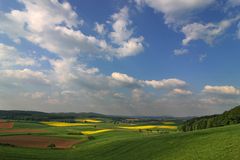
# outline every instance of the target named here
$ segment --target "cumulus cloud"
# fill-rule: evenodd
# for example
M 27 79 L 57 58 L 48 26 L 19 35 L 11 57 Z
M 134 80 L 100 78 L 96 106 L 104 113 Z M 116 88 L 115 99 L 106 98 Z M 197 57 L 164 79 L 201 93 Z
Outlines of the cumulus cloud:
M 73 79 L 77 79 L 77 76 L 74 74 L 76 74 L 73 66 L 74 66 L 73 64 L 75 63 L 75 59 L 63 59 L 61 60 L 51 60 L 50 63 L 52 65 L 53 69 L 53 73 L 52 73 L 59 83 L 68 83 Z
M 187 84 L 185 81 L 174 78 L 172 79 L 154 80 L 139 80 L 125 74 L 115 72 L 113 73 L 112 74 L 112 78 L 118 81 L 123 83 L 128 84 L 139 86 L 148 86 L 156 89 L 167 88 L 175 87 L 179 86 L 183 86 Z
M 90 67 L 85 64 L 80 63 L 76 58 L 67 58 L 69 59 L 64 59 L 50 60 L 50 65 L 51 63 L 52 69 L 50 73 L 49 72 L 49 77 L 52 77 L 53 83 L 57 84 L 61 89 L 66 89 L 70 90 L 74 89 L 74 90 L 79 88 L 96 89 L 103 88 L 109 85 L 107 82 L 108 82 L 108 78 L 106 76 L 102 75 L 99 73 L 99 69 L 95 67 Z
M 6 45 L 2 43 L 0 43 L 0 58 L 1 64 L 0 62 L 0 67 L 5 68 L 7 68 L 17 66 L 32 66 L 36 64 L 35 60 L 31 58 L 25 56 L 20 56 L 20 55 L 16 48 L 12 46 Z
M 22 38 L 48 51 L 55 53 L 57 58 L 53 59 L 43 56 L 37 62 L 49 63 L 49 68 L 42 68 L 36 64 L 35 60 L 19 53 L 16 48 L 4 44 L 0 44 L 0 59 L 2 62 L 0 65 L 1 69 L 5 67 L 0 73 L 1 75 L 0 79 L 1 87 L 5 87 L 3 95 L 1 92 L 1 101 L 0 105 L 8 106 L 8 107 L 21 105 L 26 107 L 31 106 L 29 109 L 34 109 L 41 110 L 40 106 L 46 111 L 66 111 L 65 106 L 69 106 L 69 111 L 88 111 L 103 112 L 109 110 L 118 111 L 117 106 L 123 105 L 124 97 L 122 93 L 118 93 L 114 88 L 125 87 L 125 84 L 119 82 L 100 73 L 98 68 L 94 67 L 90 67 L 79 60 L 79 55 L 84 56 L 107 58 L 117 57 L 121 58 L 138 54 L 143 50 L 143 37 L 133 37 L 133 32 L 129 37 L 118 44 L 113 43 L 112 39 L 101 39 L 84 33 L 79 29 L 85 21 L 81 20 L 68 2 L 52 1 L 27 1 L 23 0 L 19 1 L 25 8 L 22 10 L 13 10 L 6 13 L 0 11 L 0 19 L 3 23 L 0 27 L 0 33 L 8 36 L 15 42 L 19 44 Z M 105 24 L 96 24 L 96 31 L 100 34 L 107 34 L 107 29 L 104 28 Z M 117 17 L 118 11 L 111 19 L 112 25 L 119 22 L 120 17 Z M 130 30 L 130 24 L 129 15 L 127 15 L 127 20 L 126 28 Z M 7 97 L 9 91 L 12 98 L 15 97 L 13 101 Z M 42 85 L 52 86 L 50 90 L 49 87 L 42 87 Z M 113 32 L 119 32 L 115 26 Z M 46 90 L 46 94 L 38 89 Z M 79 106 L 79 104 L 86 104 L 86 106 Z M 22 68 L 13 68 L 17 65 Z M 26 95 L 20 98 L 19 95 Z M 51 105 L 54 108 L 51 110 Z M 47 104 L 48 108 L 45 107 Z
M 170 93 L 170 94 L 175 95 L 190 95 L 193 93 L 191 91 L 177 88 L 175 89 L 173 89 Z
M 19 2 L 25 5 L 25 10 L 21 11 L 22 10 L 13 10 L 9 13 L 2 13 L 1 11 L 1 20 L 4 20 L 4 25 L 1 25 L 0 29 L 2 33 L 8 34 L 11 38 L 16 38 L 23 37 L 28 39 L 28 36 L 31 36 L 31 34 L 35 33 L 35 34 L 43 32 L 47 29 L 49 29 L 53 26 L 57 24 L 61 24 L 64 23 L 69 27 L 71 27 L 76 26 L 82 22 L 77 20 L 77 15 L 72 9 L 69 3 L 65 2 L 64 3 L 60 3 L 57 1 L 32 1 L 20 0 Z M 8 27 L 10 26 L 16 26 L 14 27 Z
M 145 39 L 142 36 L 137 38 L 132 38 L 127 41 L 123 42 L 121 47 L 117 49 L 118 57 L 134 56 L 134 55 L 138 54 L 138 53 L 143 51 L 144 48 L 142 42 Z
M 208 93 L 213 93 L 224 94 L 235 95 L 239 95 L 240 93 L 240 89 L 237 88 L 233 86 L 213 86 L 207 85 L 205 86 L 204 87 L 203 92 Z
M 15 70 L 6 70 L 0 71 L 1 75 L 1 78 L 11 78 L 21 80 L 25 80 L 29 81 L 27 80 L 34 82 L 40 82 L 46 84 L 50 83 L 49 82 L 49 79 L 47 77 L 43 72 L 39 71 L 35 71 L 28 69 L 17 69 Z
M 118 45 L 121 46 L 117 49 L 117 53 L 119 57 L 133 56 L 142 51 L 143 51 L 143 45 L 142 43 L 144 39 L 143 36 L 136 37 L 132 37 L 133 31 L 134 30 L 130 28 L 130 26 L 132 22 L 129 18 L 129 12 L 127 7 L 123 7 L 119 12 L 112 15 L 111 18 L 111 22 L 113 31 L 109 33 L 109 36 L 113 43 Z
M 176 87 L 179 86 L 183 86 L 187 84 L 185 81 L 173 78 L 174 79 L 165 79 L 157 81 L 158 80 L 147 80 L 143 82 L 148 86 L 150 86 L 157 89 L 166 88 Z
M 141 101 L 143 98 L 144 94 L 145 94 L 143 90 L 139 89 L 133 89 L 132 92 L 132 100 L 135 102 L 141 102 Z
M 130 84 L 138 82 L 134 79 L 134 78 L 129 76 L 126 74 L 119 73 L 117 72 L 113 72 L 111 76 L 112 76 L 112 78 L 118 81 L 125 83 L 130 83 Z
M 216 1 L 214 0 L 203 0 L 205 1 L 199 0 L 135 0 L 136 3 L 141 6 L 144 5 L 146 5 L 154 9 L 155 11 L 163 13 L 165 18 L 165 23 L 169 24 L 173 23 L 177 23 L 181 24 L 185 22 L 189 16 L 198 10 L 204 9 L 206 7 L 214 3 Z
M 75 56 L 80 54 L 83 55 L 91 55 L 95 57 L 107 58 L 116 57 L 120 58 L 135 55 L 139 53 L 143 50 L 143 44 L 142 46 L 143 37 L 132 37 L 132 31 L 130 32 L 128 26 L 130 22 L 128 18 L 128 10 L 125 6 L 119 13 L 115 13 L 112 17 L 113 25 L 113 30 L 110 34 L 112 38 L 111 42 L 105 39 L 99 39 L 91 35 L 84 34 L 79 28 L 85 21 L 81 20 L 68 2 L 50 1 L 31 1 L 21 0 L 20 2 L 25 6 L 25 10 L 13 10 L 7 13 L 0 12 L 0 20 L 4 23 L 0 27 L 0 33 L 5 34 L 12 38 L 15 42 L 19 42 L 21 38 L 23 38 L 49 51 L 60 55 L 64 57 Z M 103 26 L 98 24 L 97 27 L 98 31 L 102 32 L 104 31 Z M 111 43 L 113 42 L 118 42 L 117 46 Z M 16 26 L 14 27 L 8 27 L 10 26 Z
M 184 33 L 185 37 L 182 42 L 183 45 L 187 45 L 188 44 L 192 41 L 197 40 L 202 40 L 209 44 L 212 44 L 216 38 L 220 36 L 235 22 L 240 19 L 240 15 L 236 17 L 231 19 L 227 19 L 222 21 L 218 23 L 206 23 L 208 24 L 194 23 L 188 24 L 183 27 L 181 31 Z
M 105 26 L 104 24 L 95 23 L 95 28 L 94 29 L 98 34 L 103 35 L 106 33 Z
M 240 17 L 238 13 L 236 17 L 232 17 L 238 12 L 234 13 L 234 12 L 230 13 L 229 7 L 236 7 L 240 4 L 239 0 L 229 0 L 224 2 L 228 9 L 226 11 L 231 17 L 227 19 L 223 20 L 219 22 L 212 22 L 206 23 L 202 22 L 193 22 L 200 19 L 195 18 L 196 14 L 202 11 L 206 8 L 208 8 L 216 4 L 220 6 L 219 2 L 215 0 L 204 0 L 206 1 L 198 0 L 134 0 L 138 7 L 147 6 L 154 9 L 155 11 L 163 14 L 165 19 L 166 24 L 173 27 L 176 32 L 179 29 L 186 36 L 182 41 L 182 45 L 188 45 L 191 41 L 200 40 L 204 41 L 208 44 L 212 45 L 216 39 L 225 33 L 227 29 L 231 27 L 234 23 L 238 21 Z M 186 49 L 174 49 L 174 55 L 183 55 L 188 53 Z M 239 29 L 237 32 L 239 38 Z
M 128 25 L 132 23 L 129 19 L 128 10 L 128 8 L 127 7 L 123 7 L 119 12 L 112 15 L 113 25 L 112 23 L 113 32 L 109 32 L 111 33 L 109 35 L 113 42 L 117 44 L 120 44 L 129 39 L 133 33 L 133 30 L 128 28 Z
M 20 0 L 23 9 L 15 9 L 8 12 L 0 12 L 0 34 L 6 35 L 15 42 L 15 47 L 0 43 L 0 98 L 0 106 L 6 106 L 6 109 L 22 109 L 39 110 L 55 112 L 62 111 L 66 112 L 75 111 L 79 112 L 84 111 L 99 112 L 108 114 L 153 115 L 196 115 L 210 113 L 210 104 L 216 104 L 213 99 L 208 101 L 205 99 L 211 94 L 204 94 L 209 93 L 224 92 L 217 89 L 210 91 L 208 86 L 201 96 L 184 89 L 188 83 L 182 80 L 176 78 L 164 79 L 141 79 L 122 73 L 114 72 L 109 75 L 103 74 L 100 69 L 91 65 L 87 65 L 83 58 L 85 56 L 111 59 L 115 57 L 120 58 L 137 55 L 144 50 L 144 36 L 134 34 L 134 24 L 131 18 L 131 11 L 128 7 L 124 7 L 107 17 L 107 22 L 102 24 L 98 23 L 91 27 L 95 29 L 94 35 L 90 35 L 84 32 L 81 28 L 84 22 L 68 2 L 55 0 L 47 1 L 34 1 Z M 167 24 L 171 24 L 181 17 L 179 21 L 183 22 L 185 16 L 191 15 L 191 12 L 206 7 L 214 2 L 210 0 L 204 1 L 193 0 L 193 1 L 169 0 L 171 1 L 136 0 L 139 5 L 147 5 L 164 14 L 165 18 Z M 39 47 L 48 51 L 47 53 L 52 52 L 51 55 L 39 53 L 36 58 L 25 53 L 19 52 L 18 45 L 26 43 L 25 40 Z M 187 54 L 188 50 L 183 48 L 174 51 L 175 55 L 180 55 Z M 239 88 L 234 91 L 228 91 L 229 94 L 239 95 Z M 239 100 L 229 98 L 229 102 L 235 103 Z M 184 98 L 186 96 L 171 96 L 173 95 L 188 95 L 188 99 Z M 213 28 L 215 32 L 222 29 Z M 211 26 L 206 28 L 210 30 Z M 189 42 L 196 39 L 191 39 Z

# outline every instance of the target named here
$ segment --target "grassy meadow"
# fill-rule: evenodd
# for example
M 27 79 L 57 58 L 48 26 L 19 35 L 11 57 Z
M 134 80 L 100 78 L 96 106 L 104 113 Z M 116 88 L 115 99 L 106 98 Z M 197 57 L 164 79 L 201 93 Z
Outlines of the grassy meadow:
M 224 160 L 229 159 L 234 160 L 238 160 L 240 156 L 240 144 L 240 125 L 234 125 L 190 132 L 181 132 L 176 129 L 178 124 L 171 122 L 163 122 L 157 125 L 150 124 L 136 123 L 126 124 L 128 123 L 121 123 L 115 124 L 106 120 L 100 120 L 103 122 L 83 122 L 79 121 L 75 123 L 51 122 L 52 123 L 41 122 L 15 121 L 13 129 L 40 129 L 46 132 L 36 133 L 20 132 L 8 133 L 0 132 L 0 137 L 5 136 L 25 135 L 49 137 L 58 137 L 71 140 L 76 140 L 80 141 L 69 149 L 48 148 L 35 148 L 11 146 L 0 144 L 0 160 L 53 160 L 57 159 L 72 160 L 119 160 L 130 160 L 134 159 L 143 160 L 209 160 L 213 159 Z M 83 123 L 85 125 L 79 125 Z

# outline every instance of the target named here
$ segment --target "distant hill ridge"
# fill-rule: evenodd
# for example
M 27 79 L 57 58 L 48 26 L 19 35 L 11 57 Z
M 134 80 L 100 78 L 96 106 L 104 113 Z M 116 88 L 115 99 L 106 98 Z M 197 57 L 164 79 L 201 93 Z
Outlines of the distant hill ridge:
M 152 120 L 159 120 L 157 121 L 164 120 L 170 120 L 181 121 L 190 119 L 193 117 L 183 117 L 163 116 L 137 116 L 117 115 L 107 115 L 99 113 L 89 112 L 82 112 L 78 113 L 74 112 L 60 112 L 50 113 L 38 111 L 34 111 L 16 110 L 0 110 L 0 119 L 19 120 L 23 120 L 42 121 L 72 121 L 76 119 L 77 118 L 106 118 L 110 119 L 114 121 L 120 121 L 125 120 L 129 118 L 137 118 L 151 121 Z
M 76 118 L 105 118 L 109 116 L 107 116 L 102 114 L 89 112 L 75 113 L 48 113 L 36 111 L 30 111 L 12 110 L 0 110 L 0 119 L 4 119 L 19 120 L 32 120 L 36 121 L 53 120 L 72 120 Z
M 181 130 L 184 131 L 189 131 L 203 129 L 215 127 L 225 126 L 227 125 L 240 123 L 240 105 L 239 105 L 228 111 L 226 111 L 222 114 L 216 115 L 206 116 L 195 118 L 188 120 L 181 126 Z

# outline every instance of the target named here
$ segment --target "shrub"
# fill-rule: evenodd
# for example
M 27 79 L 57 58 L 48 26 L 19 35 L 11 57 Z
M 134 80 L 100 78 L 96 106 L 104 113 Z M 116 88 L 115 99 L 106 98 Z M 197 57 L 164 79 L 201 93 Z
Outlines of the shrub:
M 15 147 L 15 145 L 6 143 L 0 143 L 0 146 L 6 146 L 11 147 Z
M 52 148 L 56 148 L 56 145 L 52 143 L 53 144 L 49 144 L 48 147 L 49 148 L 54 149 Z
M 66 134 L 70 135 L 83 135 L 83 133 L 81 132 L 70 132 Z
M 94 140 L 96 138 L 93 136 L 88 136 L 88 138 L 87 136 L 88 140 Z

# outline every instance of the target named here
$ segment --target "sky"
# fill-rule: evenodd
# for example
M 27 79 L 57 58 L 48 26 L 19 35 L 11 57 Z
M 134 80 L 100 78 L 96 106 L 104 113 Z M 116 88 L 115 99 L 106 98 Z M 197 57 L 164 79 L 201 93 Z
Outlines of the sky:
M 14 0 L 10 1 L 0 0 L 0 110 L 30 110 L 50 112 L 94 112 L 113 115 L 168 116 L 197 116 L 221 113 L 235 106 L 240 104 L 240 77 L 239 70 L 240 48 L 240 0 L 122 0 L 68 0 Z

